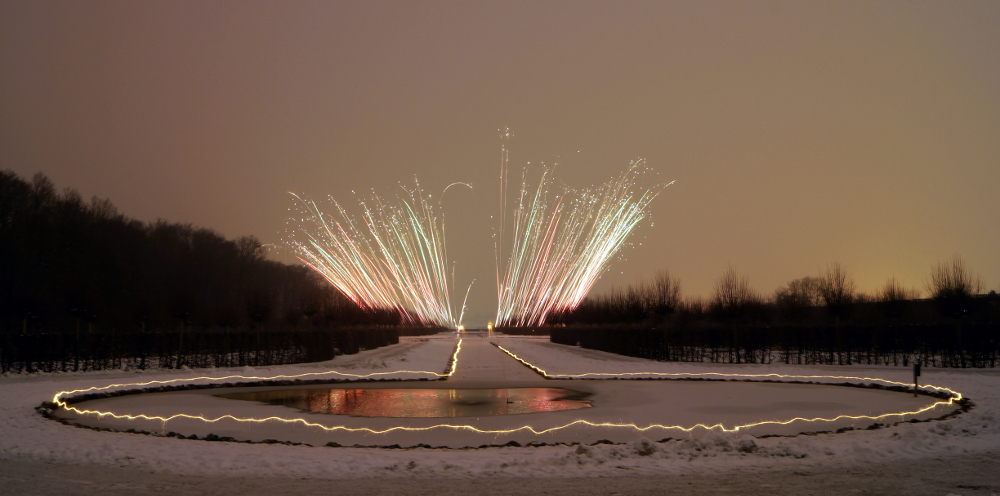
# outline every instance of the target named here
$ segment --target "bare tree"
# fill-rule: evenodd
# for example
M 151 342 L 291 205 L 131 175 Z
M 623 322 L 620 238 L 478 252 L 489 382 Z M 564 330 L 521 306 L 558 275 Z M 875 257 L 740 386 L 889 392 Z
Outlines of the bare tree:
M 749 306 L 760 302 L 760 297 L 755 290 L 751 287 L 747 276 L 739 276 L 734 267 L 730 266 L 724 274 L 716 281 L 712 297 L 712 305 L 715 310 L 726 316 L 742 316 Z
M 881 303 L 886 303 L 913 300 L 919 298 L 920 292 L 914 288 L 906 288 L 893 277 L 890 277 L 882 288 L 878 290 L 875 296 L 875 300 Z
M 846 315 L 856 298 L 856 286 L 854 281 L 838 261 L 827 266 L 827 271 L 823 277 L 820 289 L 822 298 L 829 312 L 834 318 L 836 332 L 835 333 L 838 365 L 844 363 L 842 336 L 840 332 L 840 319 Z M 850 364 L 850 354 L 847 353 L 847 364 Z M 832 350 L 830 355 L 831 363 L 833 358 Z
M 650 291 L 653 297 L 651 307 L 655 313 L 663 315 L 674 313 L 678 308 L 681 302 L 681 289 L 679 279 L 672 277 L 667 270 L 662 270 L 657 272 L 650 286 Z
M 697 318 L 702 318 L 706 312 L 707 306 L 703 298 L 698 296 L 688 298 L 681 304 L 684 312 Z
M 109 220 L 118 217 L 118 213 L 117 209 L 109 199 L 102 199 L 93 195 L 89 209 L 94 218 L 98 220 Z
M 838 261 L 827 267 L 827 271 L 821 279 L 820 290 L 820 294 L 824 303 L 832 315 L 837 319 L 839 324 L 839 318 L 845 315 L 851 304 L 854 302 L 856 294 L 856 285 L 853 279 Z
M 984 285 L 980 277 L 967 268 L 960 255 L 956 254 L 949 261 L 939 263 L 932 270 L 931 279 L 928 285 L 928 290 L 932 298 L 937 304 L 940 311 L 949 317 L 960 317 L 968 313 L 971 309 L 974 297 L 983 291 Z
M 805 317 L 809 308 L 822 304 L 821 286 L 822 282 L 820 278 L 807 276 L 789 282 L 787 286 L 777 289 L 773 297 L 774 303 L 786 318 L 793 320 L 798 320 Z
M 266 253 L 260 241 L 254 236 L 251 235 L 247 236 L 242 236 L 235 241 L 238 255 L 240 260 L 256 262 L 264 260 Z
M 735 356 L 736 363 L 741 363 L 738 334 L 738 324 L 740 319 L 747 315 L 750 310 L 761 303 L 761 299 L 757 292 L 751 287 L 747 276 L 739 276 L 731 265 L 724 274 L 716 282 L 712 298 L 712 310 L 722 317 L 730 320 L 732 325 L 732 345 L 730 360 Z
M 918 290 L 910 288 L 906 288 L 893 277 L 890 277 L 882 288 L 877 291 L 875 295 L 875 300 L 885 316 L 894 319 L 900 319 L 903 315 L 908 301 L 919 298 L 920 294 Z

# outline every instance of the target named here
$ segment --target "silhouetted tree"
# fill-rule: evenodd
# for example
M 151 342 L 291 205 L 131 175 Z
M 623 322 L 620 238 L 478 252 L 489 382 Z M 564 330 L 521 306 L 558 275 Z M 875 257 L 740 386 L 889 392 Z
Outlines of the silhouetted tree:
M 548 320 L 549 324 L 637 323 L 641 322 L 654 323 L 663 322 L 681 306 L 681 294 L 680 281 L 664 269 L 655 274 L 651 281 L 630 285 L 623 289 L 614 287 L 608 294 L 595 297 L 588 297 L 575 308 L 566 310 L 552 315 Z
M 855 302 L 856 286 L 854 281 L 838 261 L 828 266 L 820 284 L 820 295 L 829 312 L 837 321 L 846 315 L 850 307 Z
M 984 286 L 981 279 L 965 266 L 964 260 L 957 253 L 949 261 L 938 263 L 932 271 L 928 289 L 940 312 L 947 317 L 958 318 L 965 316 L 974 310 L 974 298 L 983 291 Z
M 649 306 L 653 312 L 659 315 L 669 315 L 674 313 L 678 308 L 681 302 L 681 288 L 679 279 L 671 276 L 669 272 L 665 270 L 661 270 L 654 276 L 653 280 L 647 288 L 647 294 L 649 294 Z
M 841 352 L 844 348 L 843 336 L 841 330 L 841 321 L 849 312 L 855 301 L 856 293 L 856 286 L 854 281 L 838 261 L 828 266 L 825 275 L 821 278 L 820 293 L 828 311 L 834 317 L 835 330 L 834 334 L 835 342 L 830 348 L 831 362 L 832 356 L 836 353 L 838 364 L 843 363 L 844 356 Z M 850 362 L 848 357 L 848 365 Z
M 967 268 L 961 256 L 956 253 L 950 261 L 937 264 L 932 271 L 929 289 L 932 298 L 939 312 L 944 316 L 953 320 L 955 348 L 959 357 L 959 366 L 966 367 L 966 361 L 965 344 L 963 334 L 963 322 L 976 314 L 976 298 L 982 291 L 984 286 L 980 278 Z
M 822 304 L 822 295 L 821 290 L 822 280 L 817 277 L 803 277 L 789 282 L 787 286 L 776 290 L 774 297 L 774 302 L 780 314 L 790 321 L 799 321 L 806 318 L 810 309 Z
M 716 280 L 712 295 L 711 303 L 713 311 L 727 319 L 739 319 L 747 314 L 752 305 L 760 303 L 761 299 L 756 291 L 751 287 L 747 276 L 740 276 L 731 265 L 722 276 Z
M 727 270 L 716 282 L 713 290 L 711 307 L 713 312 L 721 318 L 730 321 L 732 328 L 732 345 L 731 360 L 734 355 L 736 363 L 741 363 L 738 331 L 739 321 L 746 318 L 756 306 L 760 305 L 761 299 L 757 292 L 751 287 L 747 276 L 739 276 L 734 267 L 730 266 Z
M 897 320 L 902 318 L 907 305 L 910 301 L 918 298 L 919 294 L 918 290 L 905 288 L 893 276 L 886 281 L 884 286 L 878 290 L 875 296 L 875 300 L 878 304 L 881 311 L 888 318 Z
M 65 340 L 75 368 L 108 366 L 120 336 L 142 332 L 146 336 L 136 341 L 158 347 L 162 364 L 181 365 L 194 350 L 211 341 L 206 336 L 218 331 L 299 330 L 331 331 L 346 325 L 397 325 L 400 319 L 391 311 L 365 311 L 342 296 L 324 280 L 305 267 L 284 265 L 264 258 L 261 242 L 251 235 L 230 241 L 212 230 L 160 220 L 149 224 L 122 216 L 108 199 L 95 198 L 85 203 L 77 191 L 67 188 L 60 195 L 47 177 L 39 172 L 29 182 L 8 171 L 0 171 L 0 367 L 7 367 L 11 360 L 27 360 L 26 347 L 43 346 L 39 340 Z M 323 304 L 337 307 L 335 319 L 318 319 Z M 284 318 L 298 312 L 311 318 L 305 327 Z M 309 312 L 297 310 L 308 300 Z

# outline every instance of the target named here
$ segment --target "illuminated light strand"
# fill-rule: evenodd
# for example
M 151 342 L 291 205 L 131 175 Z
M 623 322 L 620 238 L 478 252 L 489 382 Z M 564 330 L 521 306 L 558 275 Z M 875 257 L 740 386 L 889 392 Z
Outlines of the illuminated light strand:
M 512 235 L 511 246 L 502 270 L 500 258 L 504 242 L 506 198 L 506 148 L 501 163 L 502 202 L 500 238 L 496 243 L 498 308 L 496 326 L 525 326 L 542 325 L 550 315 L 574 308 L 583 300 L 641 220 L 646 217 L 649 205 L 665 186 L 645 190 L 640 194 L 632 191 L 638 171 L 645 164 L 643 160 L 633 161 L 623 173 L 595 190 L 583 190 L 571 194 L 570 189 L 560 192 L 550 199 L 549 192 L 554 186 L 548 170 L 544 171 L 537 187 L 531 195 L 523 175 L 519 200 L 511 222 Z
M 771 374 L 729 374 L 721 372 L 591 372 L 580 374 L 550 374 L 536 365 L 518 356 L 509 350 L 498 344 L 493 344 L 512 358 L 527 366 L 547 379 L 570 379 L 586 377 L 596 377 L 643 376 L 681 377 L 703 376 L 724 377 L 774 377 L 784 379 L 849 379 L 858 381 L 877 382 L 907 387 L 911 386 L 911 384 L 884 379 L 877 377 L 862 377 L 843 375 L 792 375 L 769 373 Z M 962 401 L 962 393 L 949 388 L 928 384 L 919 387 L 930 388 L 947 393 L 957 401 Z
M 448 377 L 452 376 L 455 372 L 457 367 L 458 360 L 458 356 L 461 350 L 462 339 L 459 339 L 458 343 L 457 343 L 455 351 L 452 356 L 451 365 L 451 369 L 445 374 L 441 377 Z
M 363 213 L 361 222 L 355 221 L 340 204 L 331 198 L 336 215 L 323 212 L 316 203 L 292 194 L 301 204 L 300 221 L 292 230 L 288 244 L 304 264 L 319 274 L 349 299 L 363 308 L 395 311 L 408 323 L 456 326 L 462 324 L 451 306 L 448 264 L 444 224 L 416 182 L 415 189 L 404 189 L 408 197 L 397 197 L 398 203 L 390 206 L 378 195 L 372 195 L 373 208 L 361 201 Z M 456 185 L 472 186 L 458 182 L 447 185 L 444 191 Z
M 594 422 L 583 419 L 578 419 L 562 425 L 540 429 L 528 425 L 507 429 L 483 429 L 467 424 L 439 424 L 423 427 L 414 427 L 399 425 L 381 429 L 364 427 L 328 426 L 298 418 L 291 419 L 273 416 L 259 419 L 255 418 L 244 418 L 228 415 L 212 418 L 188 414 L 177 414 L 167 417 L 141 414 L 135 415 L 77 409 L 73 406 L 68 409 L 83 415 L 96 415 L 100 418 L 109 417 L 119 420 L 146 420 L 162 422 L 164 431 L 167 422 L 177 419 L 199 420 L 208 423 L 215 423 L 226 419 L 246 423 L 262 423 L 274 421 L 287 424 L 300 424 L 306 427 L 315 427 L 327 432 L 341 431 L 354 433 L 359 432 L 380 435 L 398 431 L 411 432 L 419 432 L 440 429 L 472 432 L 480 434 L 501 435 L 529 432 L 535 435 L 542 435 L 562 430 L 579 425 L 600 428 L 624 428 L 639 432 L 654 430 L 692 432 L 697 429 L 730 433 L 766 425 L 788 425 L 794 422 L 834 422 L 842 420 L 868 420 L 877 421 L 892 417 L 900 417 L 919 414 L 933 409 L 938 406 L 952 403 L 942 401 L 915 411 L 889 413 L 878 415 L 842 415 L 832 418 L 816 417 L 812 418 L 798 417 L 786 420 L 768 420 L 738 425 L 728 428 L 721 423 L 710 425 L 701 423 L 690 426 L 651 424 L 642 427 L 634 423 L 606 422 Z
M 362 379 L 378 376 L 401 374 L 423 374 L 435 376 L 439 378 L 448 378 L 454 374 L 458 363 L 458 355 L 461 350 L 462 339 L 459 339 L 451 359 L 450 370 L 444 374 L 428 371 L 416 371 L 404 370 L 385 372 L 375 372 L 367 374 L 353 374 L 331 370 L 289 375 L 257 376 L 232 375 L 216 377 L 203 376 L 199 377 L 149 381 L 136 383 L 119 383 L 100 387 L 96 386 L 89 388 L 57 392 L 51 401 L 66 410 L 80 411 L 72 407 L 63 398 L 78 393 L 88 393 L 123 387 L 141 387 L 153 385 L 163 385 L 203 380 L 214 381 L 219 381 L 231 379 L 242 379 L 258 381 L 264 381 L 283 380 L 334 374 L 341 376 Z
M 730 428 L 720 423 L 710 425 L 701 423 L 689 426 L 654 424 L 643 426 L 633 423 L 611 422 L 596 422 L 580 419 L 558 426 L 540 429 L 527 425 L 509 429 L 483 429 L 467 424 L 440 424 L 424 427 L 414 427 L 399 425 L 381 429 L 365 427 L 327 426 L 300 418 L 290 419 L 274 416 L 260 419 L 236 417 L 232 415 L 225 415 L 215 418 L 208 418 L 200 415 L 176 414 L 168 417 L 160 416 L 120 414 L 88 410 L 81 410 L 62 403 L 67 410 L 83 415 L 96 415 L 101 419 L 108 417 L 120 420 L 148 420 L 161 422 L 164 430 L 168 421 L 181 418 L 213 423 L 228 419 L 238 422 L 249 423 L 279 422 L 289 424 L 300 424 L 306 427 L 317 428 L 327 432 L 360 432 L 379 435 L 398 431 L 415 432 L 439 429 L 495 435 L 515 434 L 521 432 L 529 432 L 535 435 L 543 435 L 576 426 L 584 426 L 596 428 L 622 428 L 640 432 L 655 430 L 690 432 L 700 429 L 730 433 L 765 425 L 788 425 L 794 422 L 834 422 L 842 420 L 869 420 L 876 421 L 893 417 L 917 415 L 943 405 L 952 405 L 963 398 L 962 394 L 947 388 L 929 385 L 925 386 L 953 394 L 948 401 L 940 401 L 915 411 L 886 413 L 879 415 L 840 415 L 833 418 L 816 417 L 812 418 L 798 417 L 786 420 L 768 420 L 736 425 Z M 881 382 L 906 386 L 906 384 L 878 378 L 866 378 L 845 376 L 699 373 L 651 373 L 627 373 L 632 375 L 695 376 L 700 375 L 738 377 L 823 378 L 832 379 L 849 379 Z M 619 374 L 592 373 L 569 375 L 549 375 L 542 369 L 518 357 L 509 351 L 497 345 L 504 352 L 547 377 L 581 377 L 591 375 L 627 375 Z M 461 339 L 452 357 L 453 365 L 448 374 L 427 373 L 441 376 L 454 374 L 457 364 L 457 358 L 461 348 Z M 62 395 L 69 392 L 56 394 L 56 400 Z
M 532 369 L 547 379 L 569 379 L 591 377 L 649 376 L 674 377 L 697 377 L 704 376 L 734 378 L 770 378 L 793 379 L 824 379 L 853 380 L 865 382 L 878 382 L 910 388 L 911 384 L 879 378 L 851 376 L 801 375 L 789 375 L 773 373 L 761 374 L 745 374 L 706 372 L 684 373 L 640 372 L 606 373 L 560 374 L 550 374 L 539 367 L 525 360 L 498 344 L 493 344 L 498 348 L 516 360 Z M 920 387 L 933 389 L 949 394 L 954 403 L 963 399 L 962 394 L 949 388 L 931 385 L 927 384 Z

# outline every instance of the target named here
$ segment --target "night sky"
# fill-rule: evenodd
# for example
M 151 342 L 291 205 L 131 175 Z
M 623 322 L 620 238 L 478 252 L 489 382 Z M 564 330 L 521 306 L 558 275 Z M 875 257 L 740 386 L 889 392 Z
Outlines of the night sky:
M 643 280 L 664 267 L 680 278 L 685 296 L 708 296 L 715 280 L 731 264 L 765 295 L 798 276 L 818 275 L 831 262 L 841 262 L 865 291 L 873 291 L 893 275 L 905 285 L 922 289 L 933 265 L 958 253 L 994 290 L 1000 283 L 1000 2 L 494 2 L 6 2 L 0 4 L 0 167 L 28 177 L 42 170 L 60 187 L 76 187 L 85 196 L 109 197 L 124 214 L 148 221 L 160 218 L 212 228 L 229 237 L 253 234 L 266 243 L 280 242 L 293 192 L 334 197 L 348 206 L 373 191 L 390 198 L 416 175 L 429 195 L 456 181 L 472 182 L 474 189 L 452 188 L 442 201 L 458 287 L 475 278 L 466 324 L 484 324 L 495 312 L 495 266 L 490 216 L 498 214 L 500 129 L 512 128 L 511 167 L 556 163 L 555 176 L 571 188 L 603 183 L 640 156 L 671 186 L 652 204 L 651 215 L 594 291 Z

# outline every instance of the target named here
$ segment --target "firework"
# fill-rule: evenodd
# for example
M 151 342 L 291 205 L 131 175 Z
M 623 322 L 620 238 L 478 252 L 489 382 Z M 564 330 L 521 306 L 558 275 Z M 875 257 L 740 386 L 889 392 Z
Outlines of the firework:
M 497 326 L 541 326 L 551 314 L 577 307 L 640 222 L 647 216 L 648 206 L 663 188 L 657 187 L 636 191 L 637 177 L 646 171 L 644 160 L 634 161 L 620 176 L 595 189 L 576 190 L 556 187 L 547 169 L 532 194 L 523 172 L 520 191 L 508 221 L 507 165 L 508 155 L 506 143 L 501 154 L 499 235 L 496 240 Z M 392 204 L 373 194 L 370 204 L 362 201 L 361 221 L 353 219 L 333 198 L 331 211 L 324 213 L 316 203 L 293 194 L 299 202 L 300 214 L 288 243 L 301 261 L 321 275 L 348 298 L 363 308 L 396 310 L 405 322 L 460 327 L 471 284 L 457 313 L 451 305 L 450 286 L 454 286 L 453 270 L 449 272 L 444 222 L 417 184 Z
M 557 192 L 549 171 L 545 170 L 538 185 L 532 193 L 523 174 L 517 205 L 510 222 L 511 242 L 506 260 L 501 264 L 506 223 L 507 151 L 504 147 L 501 162 L 501 203 L 500 236 L 496 243 L 498 308 L 496 322 L 498 326 L 526 326 L 543 325 L 549 315 L 576 307 L 584 298 L 641 220 L 646 217 L 649 204 L 663 188 L 657 187 L 638 192 L 634 191 L 635 180 L 645 169 L 643 160 L 633 161 L 625 172 L 596 189 L 576 191 L 564 188 Z
M 366 309 L 385 309 L 397 311 L 406 323 L 454 326 L 461 324 L 450 304 L 449 276 L 444 223 L 416 182 L 413 189 L 402 188 L 405 194 L 397 197 L 398 202 L 391 204 L 373 193 L 370 203 L 361 201 L 362 214 L 360 221 L 355 219 L 335 200 L 330 198 L 333 209 L 324 213 L 316 203 L 293 194 L 297 200 L 300 213 L 288 243 L 301 261 L 318 273 L 353 302 Z

